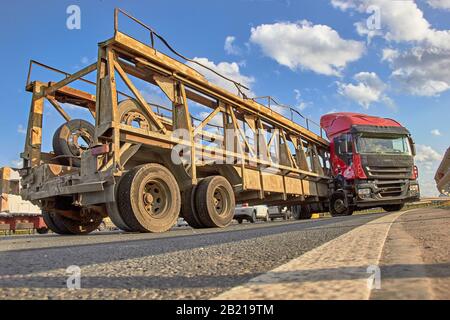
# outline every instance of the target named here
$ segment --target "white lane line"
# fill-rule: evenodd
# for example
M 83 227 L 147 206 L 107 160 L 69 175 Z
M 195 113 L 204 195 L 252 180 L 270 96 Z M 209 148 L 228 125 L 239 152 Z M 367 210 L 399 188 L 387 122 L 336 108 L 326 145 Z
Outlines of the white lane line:
M 240 300 L 269 299 L 369 299 L 371 291 L 368 280 L 374 273 L 368 273 L 368 267 L 378 267 L 385 241 L 392 223 L 401 215 L 407 211 L 389 214 L 354 229 L 338 237 L 267 273 L 251 279 L 248 283 L 234 288 L 221 294 L 213 299 L 236 299 Z

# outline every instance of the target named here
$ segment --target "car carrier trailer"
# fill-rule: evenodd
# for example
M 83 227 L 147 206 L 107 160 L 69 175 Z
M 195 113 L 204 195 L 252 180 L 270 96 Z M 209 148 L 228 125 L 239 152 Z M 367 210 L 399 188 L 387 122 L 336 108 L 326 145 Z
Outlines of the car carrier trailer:
M 153 29 L 121 10 L 116 8 L 114 16 L 114 37 L 98 45 L 98 61 L 73 74 L 64 73 L 66 78 L 58 82 L 31 81 L 32 67 L 44 65 L 31 60 L 26 88 L 32 95 L 23 161 L 22 178 L 22 196 L 41 206 L 45 220 L 50 229 L 60 234 L 84 234 L 95 230 L 104 217 L 108 216 L 121 230 L 139 232 L 163 232 L 173 226 L 180 215 L 194 228 L 226 227 L 232 220 L 236 203 L 240 203 L 295 206 L 306 218 L 313 211 L 327 211 L 330 176 L 328 141 L 322 137 L 322 131 L 315 133 L 308 128 L 313 123 L 304 117 L 306 128 L 271 109 L 270 104 L 275 102 L 269 96 L 267 106 L 245 96 L 245 87 L 178 53 Z M 42 151 L 43 112 L 46 99 L 66 120 L 53 136 L 53 150 L 49 152 Z M 138 78 L 164 93 L 171 102 L 171 108 L 162 107 L 145 100 L 132 78 Z M 148 30 L 150 37 L 150 44 L 142 43 L 119 29 L 119 16 L 128 18 Z M 83 120 L 71 119 L 64 109 L 64 102 L 88 109 L 93 117 L 92 124 Z M 197 70 L 211 72 L 236 84 L 237 95 L 211 83 Z M 209 115 L 202 119 L 195 119 L 190 110 L 194 103 L 210 110 Z M 91 84 L 96 89 L 93 93 L 68 86 L 79 81 Z M 117 82 L 120 78 L 131 94 L 119 92 Z M 155 42 L 162 43 L 171 56 L 155 49 Z M 85 76 L 96 71 L 96 81 L 88 81 Z M 220 119 L 220 125 L 210 123 L 212 119 Z M 57 73 L 62 71 L 48 67 Z

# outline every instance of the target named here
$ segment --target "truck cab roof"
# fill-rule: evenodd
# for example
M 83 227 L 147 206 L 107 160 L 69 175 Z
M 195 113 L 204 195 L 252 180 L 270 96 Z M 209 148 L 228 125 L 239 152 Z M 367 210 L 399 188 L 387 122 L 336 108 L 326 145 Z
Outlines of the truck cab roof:
M 365 127 L 363 128 L 373 127 L 374 130 L 375 127 L 382 128 L 391 128 L 404 129 L 405 133 L 408 133 L 406 129 L 398 122 L 392 119 L 379 117 L 356 113 L 346 112 L 342 112 L 338 113 L 333 113 L 327 114 L 321 117 L 320 124 L 325 131 L 327 135 L 328 139 L 332 139 L 336 135 L 341 133 L 350 132 L 351 129 L 357 127 Z

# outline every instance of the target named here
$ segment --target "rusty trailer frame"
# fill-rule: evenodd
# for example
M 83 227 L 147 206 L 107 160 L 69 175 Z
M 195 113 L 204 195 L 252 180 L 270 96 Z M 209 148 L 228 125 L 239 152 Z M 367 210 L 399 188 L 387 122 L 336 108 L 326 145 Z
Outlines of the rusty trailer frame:
M 117 186 L 122 176 L 133 168 L 146 163 L 163 164 L 174 176 L 181 192 L 186 192 L 206 177 L 218 175 L 226 178 L 233 188 L 236 202 L 275 205 L 298 205 L 315 204 L 315 212 L 325 210 L 328 202 L 328 187 L 330 180 L 328 140 L 274 111 L 270 107 L 271 97 L 267 106 L 245 96 L 242 85 L 233 81 L 239 92 L 238 96 L 211 83 L 196 69 L 192 68 L 192 61 L 178 53 L 154 30 L 120 9 L 116 9 L 114 16 L 114 37 L 98 45 L 98 61 L 73 74 L 63 72 L 32 60 L 25 90 L 33 92 L 24 152 L 20 155 L 25 163 L 22 170 L 23 197 L 37 203 L 47 212 L 75 220 L 94 214 L 104 217 L 111 214 L 111 205 L 115 206 Z M 46 99 L 67 122 L 71 119 L 61 104 L 68 103 L 90 110 L 95 124 L 95 133 L 91 149 L 81 154 L 81 166 L 74 166 L 72 162 L 61 164 L 61 159 L 68 156 L 42 152 L 43 111 Z M 171 108 L 148 103 L 132 81 L 132 77 L 143 80 L 162 91 L 172 103 Z M 145 44 L 120 31 L 118 18 L 122 14 L 149 30 L 151 43 Z M 58 82 L 31 81 L 31 71 L 37 65 L 64 74 L 65 78 Z M 136 127 L 125 121 L 120 110 L 120 97 L 132 104 L 146 126 Z M 202 119 L 194 118 L 189 109 L 191 101 L 209 109 L 209 115 Z M 155 43 L 158 39 L 178 57 L 190 62 L 190 66 L 155 49 Z M 95 85 L 96 95 L 68 86 L 76 80 Z M 176 164 L 172 159 L 175 147 L 182 149 L 184 159 Z M 120 78 L 132 95 L 117 91 L 117 82 Z M 96 71 L 96 82 L 86 80 L 85 76 Z M 213 124 L 211 120 L 221 118 L 221 125 Z M 207 130 L 216 125 L 216 131 Z M 162 107 L 166 114 L 160 113 Z

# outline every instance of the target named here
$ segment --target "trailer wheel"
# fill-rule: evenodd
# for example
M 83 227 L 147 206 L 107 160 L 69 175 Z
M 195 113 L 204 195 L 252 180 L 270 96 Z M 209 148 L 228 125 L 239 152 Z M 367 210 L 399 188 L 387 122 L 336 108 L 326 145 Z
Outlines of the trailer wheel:
M 93 125 L 86 121 L 81 119 L 74 119 L 65 123 L 58 128 L 54 134 L 53 139 L 53 147 L 54 151 L 57 156 L 68 156 L 59 158 L 59 162 L 64 165 L 70 165 L 71 162 L 74 167 L 79 167 L 81 164 L 80 154 L 90 147 L 94 141 L 95 129 Z
M 336 192 L 332 194 L 330 201 L 330 213 L 332 217 L 347 216 L 348 216 L 353 214 L 353 208 L 351 208 L 345 205 L 345 194 L 342 192 Z
M 118 187 L 120 183 L 120 179 L 119 181 L 115 186 L 115 193 L 116 191 L 115 197 L 116 201 L 114 202 L 109 202 L 105 205 L 107 213 L 114 225 L 123 231 L 128 232 L 138 231 L 139 230 L 134 230 L 129 226 L 125 223 L 124 219 L 121 214 L 118 208 L 117 201 L 117 193 Z
M 312 215 L 312 210 L 311 212 L 310 206 L 306 205 L 296 205 L 292 207 L 292 217 L 296 220 L 302 220 L 311 219 Z
M 388 205 L 382 206 L 383 210 L 387 211 L 388 212 L 393 212 L 402 210 L 404 206 L 404 204 L 396 204 L 392 205 Z
M 169 230 L 176 222 L 180 212 L 181 202 L 181 198 L 179 188 L 176 180 L 170 171 L 162 165 L 153 163 L 135 167 L 124 175 L 119 184 L 118 193 L 118 207 L 121 215 L 125 223 L 133 229 L 142 232 L 163 232 Z
M 36 231 L 38 234 L 47 234 L 49 232 L 49 228 L 43 227 L 39 228 L 37 228 Z
M 43 219 L 48 228 L 53 231 L 53 232 L 61 235 L 65 235 L 70 234 L 69 230 L 62 225 L 56 223 L 54 219 L 55 214 L 53 213 L 44 211 L 42 214 Z
M 182 197 L 181 206 L 181 215 L 189 225 L 193 228 L 205 228 L 205 225 L 201 222 L 197 211 L 195 207 L 195 194 L 197 187 L 195 186 L 191 186 L 181 193 L 181 199 Z
M 53 213 L 52 218 L 53 222 L 59 229 L 64 230 L 65 233 L 60 234 L 79 235 L 83 235 L 88 234 L 98 229 L 99 226 L 103 220 L 102 216 L 98 214 L 94 213 L 87 215 L 89 216 L 82 217 L 82 220 L 71 219 L 60 214 Z
M 221 176 L 213 176 L 206 178 L 199 183 L 196 193 L 196 206 L 199 217 L 208 227 L 225 227 L 229 225 L 233 219 L 235 207 L 235 199 L 233 189 L 228 180 Z

